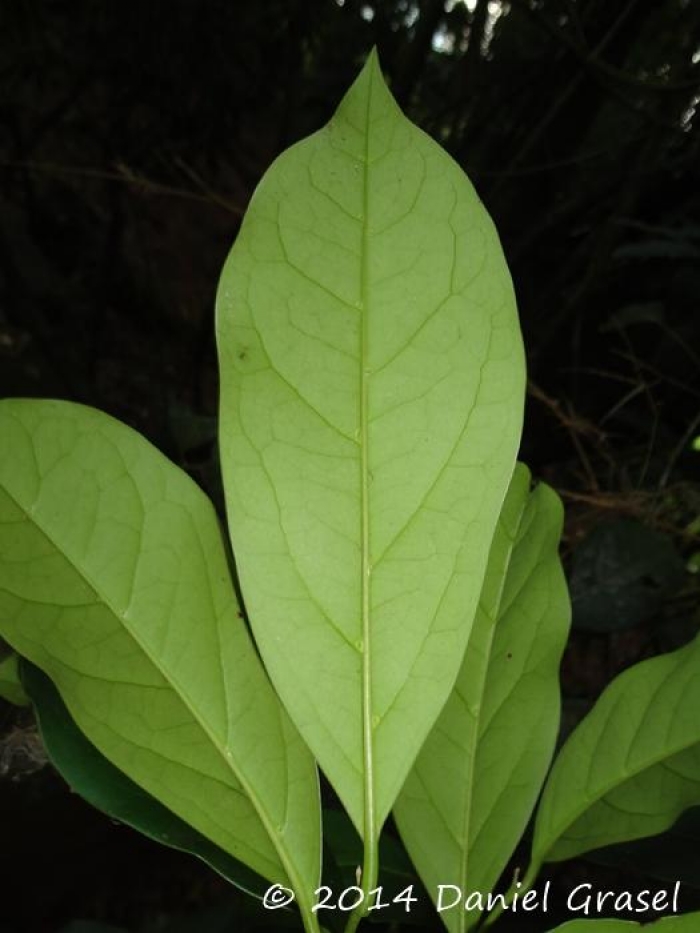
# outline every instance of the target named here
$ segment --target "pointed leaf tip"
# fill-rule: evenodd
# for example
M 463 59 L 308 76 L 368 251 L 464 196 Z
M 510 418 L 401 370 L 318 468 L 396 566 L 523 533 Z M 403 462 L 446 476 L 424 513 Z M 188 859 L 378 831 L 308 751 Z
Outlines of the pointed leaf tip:
M 360 71 L 343 98 L 338 109 L 338 115 L 345 112 L 349 117 L 351 111 L 356 110 L 356 119 L 361 119 L 363 124 L 368 118 L 372 121 L 384 108 L 399 109 L 383 73 L 376 46 L 373 46 Z
M 377 50 L 374 46 L 359 73 L 339 104 L 334 118 L 346 124 L 345 129 L 356 138 L 351 146 L 354 155 L 361 160 L 366 160 L 370 154 L 372 146 L 370 138 L 381 124 L 403 116 L 402 112 L 391 92 L 382 72 Z
M 381 66 L 378 51 L 376 45 L 371 48 L 366 61 L 364 68 L 376 68 L 381 74 Z

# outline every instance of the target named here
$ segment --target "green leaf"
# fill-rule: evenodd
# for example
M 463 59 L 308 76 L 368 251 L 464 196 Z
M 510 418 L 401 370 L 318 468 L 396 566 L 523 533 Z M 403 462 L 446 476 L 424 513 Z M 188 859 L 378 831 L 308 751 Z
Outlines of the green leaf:
M 566 585 L 557 552 L 562 526 L 562 507 L 557 495 L 542 483 L 531 493 L 528 468 L 517 464 L 493 541 L 477 616 L 455 688 L 422 749 L 393 810 L 400 833 L 428 891 L 437 892 L 440 884 L 455 884 L 463 890 L 484 891 L 493 890 L 532 813 L 554 749 L 559 723 L 560 704 L 558 680 L 559 665 L 569 629 L 570 609 Z M 476 922 L 479 912 L 459 910 L 441 914 L 448 930 L 461 933 Z
M 617 842 L 654 835 L 670 827 L 683 810 L 700 802 L 700 637 L 678 651 L 645 661 L 622 673 L 607 687 L 593 708 L 568 739 L 557 758 L 546 785 L 536 819 L 531 875 L 543 861 L 559 861 Z
M 168 846 L 196 855 L 242 890 L 261 897 L 269 884 L 216 846 L 155 799 L 108 761 L 85 737 L 73 721 L 54 684 L 38 667 L 24 661 L 22 665 L 22 680 L 36 713 L 44 746 L 53 764 L 72 789 L 88 802 L 109 816 L 138 830 L 150 838 Z
M 466 177 L 444 151 L 403 116 L 385 85 L 374 53 L 327 126 L 281 156 L 266 174 L 252 200 L 219 286 L 217 320 L 221 376 L 221 451 L 228 515 L 244 597 L 259 648 L 276 688 L 365 841 L 371 848 L 421 745 L 453 687 L 471 627 L 494 529 L 513 468 L 521 427 L 524 386 L 524 361 L 512 287 L 495 229 Z
M 238 611 L 218 522 L 208 499 L 191 480 L 134 431 L 96 410 L 63 402 L 4 400 L 0 407 L 0 635 L 53 679 L 74 721 L 96 747 L 118 768 L 207 838 L 260 875 L 294 887 L 303 911 L 317 883 L 320 857 L 318 788 L 314 763 L 270 687 Z
M 12 653 L 0 661 L 0 697 L 8 702 L 18 706 L 26 706 L 30 702 L 24 690 L 19 674 L 18 658 L 15 653 Z
M 644 930 L 650 933 L 697 933 L 700 922 L 700 913 L 694 912 L 689 914 L 664 917 L 648 924 L 639 924 L 634 922 L 611 919 L 599 919 L 585 920 L 581 919 L 570 921 L 548 932 L 551 933 L 631 933 L 636 930 Z

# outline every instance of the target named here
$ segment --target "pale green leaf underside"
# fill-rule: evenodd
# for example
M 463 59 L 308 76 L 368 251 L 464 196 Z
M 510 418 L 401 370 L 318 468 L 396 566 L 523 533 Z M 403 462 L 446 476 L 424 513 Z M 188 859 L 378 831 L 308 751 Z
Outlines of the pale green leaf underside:
M 602 846 L 657 834 L 668 828 L 685 808 L 700 803 L 700 638 L 678 651 L 643 662 L 619 675 L 605 691 L 562 748 L 548 779 L 538 811 L 533 844 L 533 861 L 536 867 L 543 861 L 559 861 Z
M 563 511 L 555 493 L 543 484 L 530 493 L 530 474 L 525 466 L 517 464 L 493 540 L 477 615 L 457 681 L 448 701 L 424 745 L 398 799 L 394 812 L 401 835 L 428 891 L 437 891 L 440 884 L 457 884 L 462 890 L 479 891 L 493 890 L 530 817 L 552 755 L 559 725 L 559 666 L 569 627 L 570 605 L 558 553 Z M 477 912 L 447 911 L 441 916 L 451 933 L 467 930 L 479 918 Z
M 596 919 L 586 920 L 582 919 L 570 921 L 548 932 L 551 933 L 632 933 L 637 930 L 649 931 L 647 933 L 696 933 L 700 927 L 700 913 L 695 912 L 683 915 L 665 917 L 648 924 L 644 924 L 628 921 L 609 919 Z
M 284 877 L 310 894 L 317 882 L 319 870 L 319 806 L 315 766 L 269 685 L 238 612 L 217 519 L 209 501 L 192 481 L 135 432 L 96 410 L 63 402 L 5 400 L 0 409 L 0 636 L 52 677 L 76 723 L 96 747 L 121 770 L 212 841 L 262 875 L 277 881 Z
M 254 196 L 220 283 L 217 320 L 221 375 L 221 451 L 229 520 L 244 596 L 259 647 L 277 690 L 361 832 L 366 835 L 366 806 L 373 793 L 377 827 L 385 819 L 418 750 L 455 680 L 475 611 L 493 529 L 512 471 L 521 427 L 524 375 L 522 348 L 511 284 L 495 230 L 466 177 L 442 149 L 403 117 L 383 81 L 373 56 L 326 128 L 288 151 L 269 170 Z

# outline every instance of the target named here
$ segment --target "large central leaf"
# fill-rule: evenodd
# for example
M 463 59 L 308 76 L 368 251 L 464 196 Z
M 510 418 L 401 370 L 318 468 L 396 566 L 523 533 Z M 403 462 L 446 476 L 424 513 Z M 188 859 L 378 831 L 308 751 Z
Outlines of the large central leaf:
M 218 338 L 221 368 L 221 450 L 228 511 L 244 598 L 264 661 L 290 713 L 365 838 L 377 834 L 424 739 L 453 686 L 474 616 L 494 528 L 513 468 L 521 427 L 524 367 L 512 286 L 494 227 L 465 176 L 445 152 L 404 117 L 384 84 L 373 55 L 326 128 L 286 152 L 270 169 L 255 194 L 221 280 L 218 303 Z

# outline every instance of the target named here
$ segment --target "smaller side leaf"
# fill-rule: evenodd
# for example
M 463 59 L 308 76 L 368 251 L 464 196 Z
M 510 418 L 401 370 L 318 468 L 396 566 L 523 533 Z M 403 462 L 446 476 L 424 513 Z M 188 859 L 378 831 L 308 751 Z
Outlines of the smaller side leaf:
M 1 698 L 16 706 L 24 706 L 29 705 L 29 700 L 23 688 L 19 674 L 18 657 L 15 653 L 11 653 L 5 658 L 0 661 L 0 698 Z
M 428 891 L 437 892 L 439 884 L 452 883 L 464 890 L 492 891 L 531 814 L 554 749 L 559 720 L 558 670 L 570 623 L 570 603 L 557 552 L 562 523 L 562 507 L 554 491 L 542 484 L 530 493 L 530 474 L 526 467 L 518 463 L 505 500 L 492 545 L 475 623 L 455 688 L 405 784 L 394 811 L 399 830 Z M 476 921 L 478 912 L 450 911 L 441 915 L 450 932 L 461 933 Z
M 132 827 L 157 842 L 197 856 L 237 887 L 260 898 L 270 884 L 217 847 L 187 823 L 179 818 L 107 760 L 85 737 L 73 721 L 54 684 L 38 667 L 24 660 L 21 664 L 22 683 L 34 707 L 44 745 L 52 763 L 73 791 L 110 817 Z
M 671 916 L 661 918 L 649 924 L 639 924 L 635 922 L 611 919 L 595 919 L 589 920 L 579 919 L 568 922 L 548 932 L 551 933 L 632 933 L 637 930 L 643 930 L 649 933 L 696 933 L 700 927 L 700 913 L 696 912 L 690 914 Z
M 614 843 L 654 835 L 667 829 L 687 807 L 700 804 L 700 637 L 678 651 L 645 661 L 622 673 L 605 690 L 589 714 L 572 733 L 559 754 L 546 785 L 536 818 L 531 876 L 543 861 L 559 861 Z
M 40 667 L 54 682 L 73 720 L 107 759 L 204 836 L 259 875 L 293 887 L 308 931 L 319 928 L 310 904 L 320 870 L 320 809 L 316 765 L 285 713 L 266 676 L 238 609 L 217 516 L 203 492 L 140 435 L 99 411 L 64 401 L 0 400 L 0 634 L 21 655 Z

